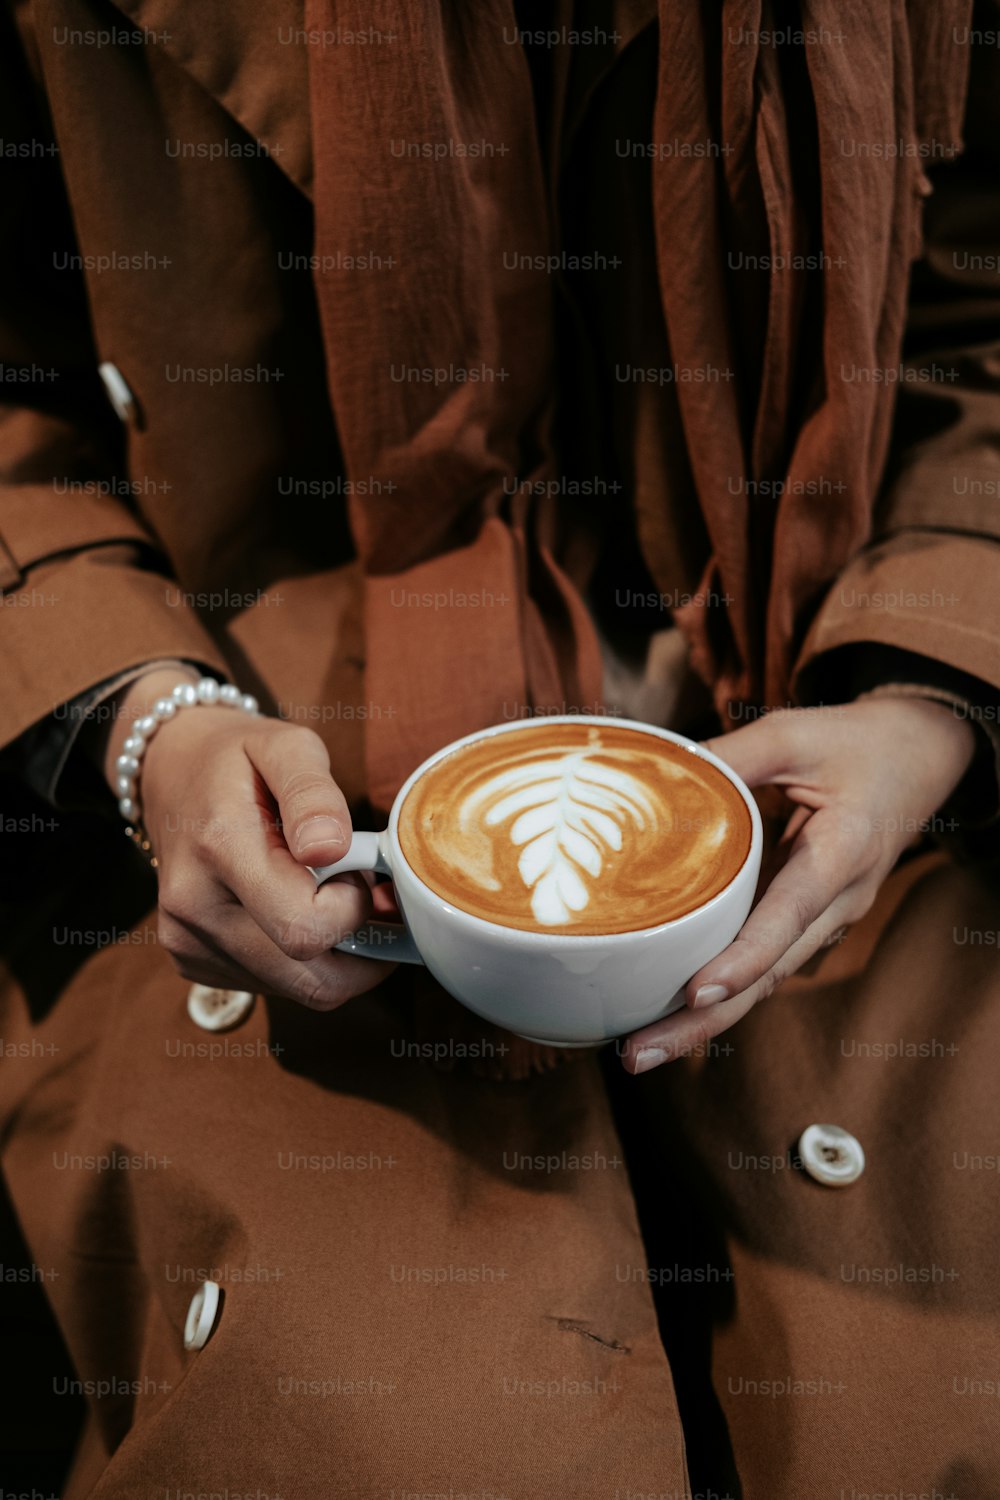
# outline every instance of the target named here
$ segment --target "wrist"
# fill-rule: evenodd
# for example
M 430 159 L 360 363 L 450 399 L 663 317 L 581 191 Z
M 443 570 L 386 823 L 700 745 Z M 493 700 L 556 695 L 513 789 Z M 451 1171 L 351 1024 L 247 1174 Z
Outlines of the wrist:
M 126 685 L 112 700 L 106 728 L 90 747 L 91 754 L 111 791 L 118 797 L 117 783 L 118 779 L 117 761 L 125 741 L 132 735 L 138 722 L 151 714 L 154 704 L 163 697 L 169 697 L 177 683 L 188 682 L 196 686 L 200 675 L 194 667 L 181 666 L 177 667 L 156 667 Z
M 855 702 L 872 701 L 908 707 L 915 726 L 922 722 L 936 734 L 945 736 L 962 776 L 969 768 L 980 745 L 976 730 L 968 718 L 956 712 L 956 706 L 960 701 L 954 695 L 916 684 L 886 683 L 860 694 Z
M 227 683 L 220 684 L 214 677 L 199 677 L 194 681 L 176 681 L 149 703 L 149 692 L 160 688 L 160 682 L 145 682 L 138 701 L 148 704 L 148 712 L 131 721 L 131 732 L 120 740 L 121 752 L 113 761 L 118 808 L 127 825 L 126 832 L 135 844 L 147 855 L 154 867 L 158 862 L 154 854 L 143 821 L 140 779 L 146 754 L 151 742 L 158 739 L 160 731 L 181 715 L 186 719 L 191 709 L 222 710 L 230 714 L 235 710 L 255 717 L 259 711 L 257 700 L 250 694 L 241 694 L 237 686 Z M 127 713 L 121 716 L 128 726 L 132 714 Z M 110 744 L 106 749 L 110 757 Z

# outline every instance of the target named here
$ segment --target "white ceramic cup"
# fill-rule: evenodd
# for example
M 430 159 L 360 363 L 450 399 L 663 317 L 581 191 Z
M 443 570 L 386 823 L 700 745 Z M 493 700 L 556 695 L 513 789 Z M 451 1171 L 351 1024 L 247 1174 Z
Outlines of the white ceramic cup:
M 477 1014 L 527 1039 L 562 1046 L 598 1045 L 656 1021 L 683 1005 L 683 987 L 694 973 L 731 943 L 749 914 L 758 879 L 762 853 L 762 826 L 755 800 L 739 777 L 718 757 L 684 736 L 639 722 L 606 717 L 574 715 L 512 721 L 471 734 L 440 749 L 413 772 L 397 794 L 384 832 L 355 832 L 348 854 L 336 863 L 313 870 L 318 883 L 347 871 L 372 870 L 391 876 L 406 929 L 376 922 L 337 945 L 341 950 L 372 958 L 423 963 L 447 991 Z M 429 888 L 407 862 L 398 838 L 399 814 L 405 798 L 415 782 L 445 756 L 463 745 L 535 726 L 541 734 L 554 724 L 605 726 L 609 723 L 678 745 L 716 767 L 740 791 L 752 822 L 751 846 L 741 867 L 723 891 L 685 915 L 650 928 L 605 935 L 578 935 L 519 930 L 466 913 Z

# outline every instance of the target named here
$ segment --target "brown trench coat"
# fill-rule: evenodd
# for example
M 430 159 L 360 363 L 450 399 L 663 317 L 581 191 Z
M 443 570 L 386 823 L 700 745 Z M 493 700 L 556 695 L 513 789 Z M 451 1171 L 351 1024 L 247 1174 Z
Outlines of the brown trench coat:
M 215 1052 L 186 1015 L 186 988 L 156 944 L 152 886 L 114 832 L 81 816 L 48 817 L 5 780 L 4 841 L 13 852 L 3 1008 L 3 1174 L 90 1404 L 69 1496 L 135 1497 L 199 1491 L 277 1495 L 683 1496 L 710 1474 L 716 1492 L 782 1499 L 895 1492 L 985 1497 L 1000 1491 L 996 1406 L 998 1178 L 997 882 L 987 865 L 923 854 L 900 867 L 865 922 L 707 1054 L 615 1087 L 616 1113 L 595 1057 L 511 1082 L 428 1065 L 407 976 L 327 1017 L 264 999 Z M 4 245 L 4 282 L 23 288 L 4 318 L 5 371 L 35 365 L 33 405 L 13 403 L 3 429 L 3 743 L 94 682 L 141 661 L 180 655 L 218 669 L 324 735 L 351 803 L 364 804 L 363 725 L 392 706 L 366 701 L 361 627 L 311 282 L 277 260 L 310 253 L 309 139 L 302 46 L 271 44 L 274 29 L 302 24 L 285 0 L 242 14 L 139 0 L 121 9 L 156 36 L 143 47 L 64 45 L 58 30 L 126 24 L 125 16 L 82 0 L 39 1 L 16 10 L 28 61 L 10 46 L 5 142 L 31 143 L 23 229 Z M 965 297 L 952 253 L 982 189 L 985 137 L 968 170 L 952 166 L 928 212 L 929 267 L 947 287 L 915 309 L 918 360 L 945 350 L 961 377 L 942 391 L 922 387 L 874 543 L 854 560 L 814 621 L 798 678 L 813 699 L 837 696 L 857 645 L 904 648 L 971 675 L 989 710 L 999 687 L 996 421 L 985 401 L 990 356 L 971 348 L 996 332 L 995 282 L 971 272 Z M 838 1122 L 865 1144 L 868 1170 L 850 1191 L 830 1192 L 788 1166 L 790 1148 L 811 1121 Z M 693 587 L 702 560 L 699 524 L 678 498 L 671 532 L 642 535 L 658 588 Z M 622 407 L 630 478 L 647 495 L 672 417 Z M 223 1284 L 222 1314 L 207 1346 L 186 1354 L 181 1337 L 194 1283 L 209 1274 Z M 82 255 L 138 255 L 143 272 L 84 270 L 83 285 L 52 274 L 53 253 L 74 238 Z M 594 89 L 590 111 L 624 109 L 645 75 L 627 27 L 613 69 L 621 96 Z M 136 397 L 123 434 L 92 375 L 99 359 L 116 363 Z M 210 349 L 212 364 L 258 372 L 240 383 L 184 377 Z M 627 323 L 594 297 L 606 360 Z M 200 143 L 199 157 L 168 161 L 163 141 Z M 103 497 L 86 481 L 117 473 L 120 492 Z

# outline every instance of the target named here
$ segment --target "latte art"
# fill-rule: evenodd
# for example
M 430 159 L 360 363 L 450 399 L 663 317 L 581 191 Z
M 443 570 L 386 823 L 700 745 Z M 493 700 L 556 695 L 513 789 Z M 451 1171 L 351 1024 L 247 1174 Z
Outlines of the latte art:
M 522 929 L 582 934 L 623 932 L 658 925 L 702 905 L 732 880 L 750 851 L 751 820 L 740 793 L 722 773 L 692 751 L 649 734 L 615 725 L 537 723 L 477 741 L 442 757 L 411 789 L 400 812 L 399 835 L 405 857 L 423 881 L 454 906 L 490 921 Z
M 466 835 L 481 824 L 488 828 L 504 826 L 519 854 L 517 868 L 524 885 L 531 893 L 531 910 L 540 926 L 564 925 L 589 906 L 594 885 L 604 870 L 607 855 L 621 850 L 630 826 L 640 836 L 656 818 L 656 806 L 626 765 L 598 759 L 589 746 L 503 769 L 461 803 L 457 822 Z

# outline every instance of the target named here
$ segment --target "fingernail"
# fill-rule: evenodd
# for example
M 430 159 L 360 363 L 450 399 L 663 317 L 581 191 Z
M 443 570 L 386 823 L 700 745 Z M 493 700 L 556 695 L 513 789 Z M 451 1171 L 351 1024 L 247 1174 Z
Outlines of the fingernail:
M 294 852 L 300 856 L 321 845 L 326 845 L 332 842 L 341 843 L 346 842 L 343 825 L 337 818 L 327 815 L 321 815 L 310 818 L 296 829 L 294 841 Z
M 647 1047 L 638 1051 L 635 1057 L 634 1073 L 639 1074 L 658 1066 L 667 1061 L 667 1054 L 663 1049 L 655 1047 Z
M 714 983 L 700 986 L 696 991 L 693 1004 L 694 1008 L 712 1005 L 728 998 L 728 989 L 723 985 Z

